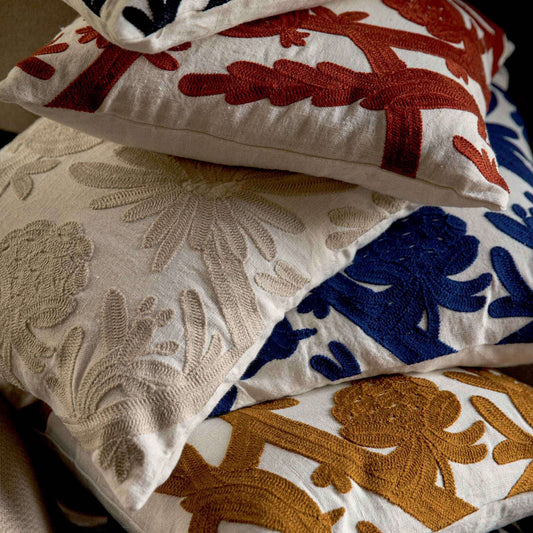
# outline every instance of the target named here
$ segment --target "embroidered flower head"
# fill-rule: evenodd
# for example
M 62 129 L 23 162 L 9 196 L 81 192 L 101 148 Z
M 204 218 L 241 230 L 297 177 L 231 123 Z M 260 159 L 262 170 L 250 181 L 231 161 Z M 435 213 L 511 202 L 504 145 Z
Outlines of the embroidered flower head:
M 135 222 L 153 216 L 157 217 L 144 235 L 143 248 L 157 247 L 152 269 L 156 272 L 162 271 L 187 240 L 194 250 L 203 251 L 210 247 L 224 248 L 243 261 L 248 255 L 247 236 L 265 259 L 272 260 L 278 251 L 269 226 L 290 234 L 298 234 L 304 230 L 304 223 L 287 209 L 268 199 L 263 195 L 278 195 L 285 196 L 344 190 L 350 185 L 322 178 L 315 178 L 302 175 L 218 165 L 162 155 L 129 148 L 119 148 L 116 153 L 122 165 L 79 163 L 71 167 L 72 176 L 79 182 L 92 187 L 114 189 L 119 191 L 92 200 L 90 206 L 94 209 L 104 209 L 127 205 L 132 205 L 121 215 L 124 222 Z
M 422 477 L 424 483 L 433 484 L 438 470 L 441 474 L 445 489 L 455 492 L 453 473 L 448 461 L 466 464 L 481 461 L 487 454 L 486 445 L 475 444 L 484 433 L 484 424 L 479 420 L 463 432 L 451 433 L 445 430 L 459 418 L 461 411 L 460 402 L 452 392 L 442 391 L 430 380 L 400 375 L 356 381 L 351 386 L 342 389 L 335 394 L 332 415 L 343 425 L 339 432 L 344 438 L 360 446 L 375 448 L 396 447 L 398 453 L 405 453 L 405 476 L 409 477 L 409 469 L 413 467 L 417 474 L 411 480 Z M 421 473 L 419 466 L 409 467 L 413 461 L 427 464 L 425 471 Z
M 0 242 L 0 314 L 3 318 L 0 322 L 0 353 L 5 367 L 10 368 L 11 353 L 15 349 L 19 357 L 32 372 L 40 372 L 45 368 L 40 358 L 52 356 L 54 350 L 36 337 L 31 328 L 51 328 L 62 322 L 74 311 L 76 304 L 74 296 L 83 289 L 87 282 L 88 270 L 87 264 L 92 254 L 92 243 L 85 237 L 79 224 L 71 222 L 59 226 L 49 221 L 42 220 L 31 223 L 6 235 Z

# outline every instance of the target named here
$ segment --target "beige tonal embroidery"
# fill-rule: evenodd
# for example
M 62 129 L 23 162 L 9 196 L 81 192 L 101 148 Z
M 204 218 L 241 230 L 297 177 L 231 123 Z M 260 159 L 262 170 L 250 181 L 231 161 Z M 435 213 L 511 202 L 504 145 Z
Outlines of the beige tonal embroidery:
M 245 269 L 245 262 L 249 252 L 248 238 L 266 260 L 273 261 L 278 251 L 269 226 L 290 234 L 302 233 L 306 227 L 295 214 L 264 196 L 282 196 L 305 195 L 344 190 L 350 186 L 336 181 L 280 172 L 217 165 L 184 159 L 123 147 L 115 152 L 122 164 L 78 163 L 71 166 L 71 175 L 79 182 L 91 187 L 118 190 L 93 200 L 89 204 L 94 209 L 104 209 L 127 205 L 131 206 L 122 213 L 124 222 L 135 222 L 151 217 L 156 217 L 144 235 L 143 246 L 157 248 L 152 267 L 154 272 L 162 272 L 187 240 L 193 250 L 200 251 L 235 346 L 247 348 L 252 344 L 263 327 L 263 320 L 258 308 L 255 294 Z
M 14 351 L 27 368 L 34 372 L 41 372 L 44 368 L 43 359 L 53 356 L 54 348 L 42 342 L 35 333 L 35 329 L 55 327 L 69 317 L 76 307 L 75 295 L 85 287 L 88 277 L 88 263 L 93 251 L 92 242 L 84 235 L 80 225 L 73 222 L 57 225 L 49 221 L 39 220 L 7 234 L 0 242 L 0 337 L 0 358 L 4 372 L 14 380 L 11 371 L 11 358 Z
M 326 244 L 329 249 L 336 250 L 341 249 L 349 245 L 377 224 L 406 206 L 408 202 L 378 193 L 372 193 L 372 199 L 375 206 L 370 208 L 364 208 L 349 206 L 332 210 L 329 214 L 330 221 L 337 226 L 349 229 L 332 233 L 327 237 Z
M 480 420 L 464 431 L 453 433 L 446 431 L 460 416 L 460 403 L 451 392 L 441 390 L 429 380 L 404 376 L 391 376 L 383 378 L 362 380 L 338 391 L 334 397 L 333 415 L 343 425 L 338 436 L 272 412 L 298 404 L 296 400 L 282 400 L 238 410 L 222 416 L 232 427 L 232 438 L 226 455 L 236 459 L 254 453 L 255 460 L 248 461 L 248 469 L 256 468 L 265 442 L 307 458 L 319 465 L 311 477 L 317 487 L 334 486 L 339 492 L 350 492 L 352 480 L 365 489 L 381 496 L 410 514 L 432 530 L 440 530 L 476 511 L 476 507 L 457 497 L 450 461 L 469 464 L 481 461 L 488 454 L 485 444 L 475 444 L 484 433 L 484 425 Z M 174 478 L 158 490 L 181 497 L 188 496 L 184 507 L 194 514 L 193 520 L 213 521 L 225 519 L 219 513 L 221 501 L 215 470 L 191 468 L 183 458 L 175 471 Z M 232 521 L 247 521 L 250 514 L 247 510 L 252 504 L 259 505 L 244 480 L 237 480 L 234 489 L 243 501 L 232 516 Z M 373 448 L 395 448 L 389 454 L 382 454 L 368 449 Z M 440 470 L 445 487 L 437 486 L 437 474 Z M 291 514 L 287 512 L 285 520 L 289 521 Z
M 100 340 L 92 363 L 78 380 L 74 374 L 77 358 L 83 342 L 84 332 L 80 327 L 72 328 L 66 336 L 58 353 L 56 374 L 47 377 L 47 383 L 52 392 L 61 403 L 62 409 L 55 409 L 67 427 L 86 449 L 99 450 L 98 461 L 103 469 L 112 469 L 119 483 L 126 480 L 134 467 L 143 464 L 145 455 L 134 439 L 137 435 L 158 431 L 171 426 L 201 408 L 213 392 L 213 386 L 206 376 L 222 375 L 221 366 L 226 373 L 234 362 L 228 353 L 224 354 L 222 339 L 219 335 L 213 335 L 206 350 L 206 319 L 198 294 L 191 290 L 182 292 L 180 300 L 185 330 L 185 354 L 182 369 L 150 356 L 170 356 L 180 348 L 172 339 L 153 345 L 152 339 L 156 330 L 168 324 L 174 317 L 171 309 L 157 310 L 155 297 L 147 297 L 142 302 L 131 319 L 123 294 L 113 288 L 106 295 L 102 310 Z M 114 396 L 112 391 L 121 391 L 120 395 Z
M 0 196 L 10 184 L 19 199 L 24 200 L 30 193 L 33 187 L 33 175 L 49 172 L 60 163 L 59 157 L 88 150 L 104 141 L 43 118 L 36 125 L 27 132 L 20 135 L 6 148 L 6 152 L 12 154 L 10 157 L 0 162 Z
M 502 465 L 526 459 L 530 461 L 520 478 L 508 493 L 507 498 L 526 492 L 533 491 L 533 438 L 533 433 L 524 431 L 504 413 L 490 400 L 481 396 L 472 396 L 471 402 L 484 419 L 503 435 L 506 439 L 495 446 L 493 453 L 493 459 L 497 464 Z M 529 426 L 533 428 L 533 388 L 525 384 L 521 383 L 506 375 L 489 370 L 478 370 L 472 369 L 467 372 L 445 372 L 446 376 L 470 385 L 506 394 L 511 400 L 518 411 Z
M 330 533 L 334 524 L 344 515 L 344 509 L 340 508 L 323 513 L 311 496 L 290 481 L 274 473 L 258 468 L 264 450 L 265 440 L 241 425 L 236 425 L 233 429 L 229 446 L 222 462 L 218 467 L 208 464 L 193 446 L 186 444 L 178 465 L 168 480 L 158 488 L 157 492 L 185 498 L 180 502 L 184 509 L 192 514 L 188 533 L 216 533 L 222 521 L 251 524 L 286 533 Z M 298 402 L 289 399 L 278 401 L 275 405 L 269 404 L 270 409 L 289 407 Z
M 274 276 L 267 273 L 257 273 L 254 279 L 258 286 L 269 293 L 284 297 L 292 297 L 300 290 L 304 288 L 311 280 L 306 277 L 293 266 L 283 260 L 279 260 L 274 267 Z

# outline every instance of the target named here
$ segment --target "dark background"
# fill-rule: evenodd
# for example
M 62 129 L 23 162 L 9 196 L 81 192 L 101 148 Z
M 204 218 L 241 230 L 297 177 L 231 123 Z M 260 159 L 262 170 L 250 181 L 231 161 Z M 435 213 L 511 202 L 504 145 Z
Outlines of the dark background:
M 531 25 L 530 11 L 525 8 L 532 3 L 525 0 L 500 0 L 496 1 L 478 0 L 466 0 L 469 4 L 475 7 L 483 14 L 502 28 L 508 37 L 516 46 L 515 50 L 507 61 L 505 65 L 509 71 L 509 95 L 516 105 L 525 122 L 527 131 L 529 135 L 531 144 L 533 132 L 533 109 L 532 102 L 533 92 L 532 88 L 533 82 L 533 60 L 532 56 L 533 48 L 533 31 Z

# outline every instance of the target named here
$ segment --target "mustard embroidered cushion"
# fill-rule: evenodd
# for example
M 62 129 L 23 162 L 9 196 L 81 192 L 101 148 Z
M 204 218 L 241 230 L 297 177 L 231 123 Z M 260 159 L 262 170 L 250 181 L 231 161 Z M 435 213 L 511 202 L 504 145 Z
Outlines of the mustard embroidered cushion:
M 258 531 L 368 533 L 445 531 L 451 533 L 474 531 L 485 533 L 533 513 L 532 470 L 533 434 L 533 389 L 491 369 L 451 369 L 447 371 L 386 376 L 323 387 L 305 394 L 247 408 L 202 423 L 189 438 L 179 463 L 167 481 L 157 489 L 140 512 L 126 513 L 107 493 L 96 492 L 105 505 L 128 531 L 183 533 Z M 53 414 L 48 421 L 47 436 L 71 458 L 76 457 L 78 472 L 84 477 L 93 469 L 84 452 L 80 453 Z
M 520 116 L 504 91 L 493 85 L 493 99 L 487 121 L 489 137 L 504 176 L 511 189 L 511 208 L 506 214 L 471 208 L 446 208 L 424 206 L 395 221 L 369 244 L 359 249 L 349 266 L 314 289 L 276 325 L 272 334 L 237 384 L 228 391 L 215 410 L 216 415 L 247 405 L 309 390 L 332 382 L 398 372 L 427 371 L 456 365 L 497 367 L 533 363 L 533 159 Z M 352 241 L 351 219 L 358 214 L 357 206 L 353 205 L 329 212 L 330 219 L 338 228 L 328 236 L 328 246 L 340 249 Z
M 0 371 L 2 378 L 48 403 L 92 458 L 123 505 L 139 508 L 156 486 L 164 481 L 175 465 L 187 436 L 242 374 L 284 312 L 298 304 L 307 291 L 347 265 L 356 248 L 374 238 L 395 214 L 409 213 L 414 206 L 342 182 L 303 175 L 203 163 L 116 145 L 42 118 L 0 152 Z M 359 230 L 362 238 L 344 250 L 332 250 L 326 242 L 333 227 L 327 213 L 355 202 L 361 210 Z
M 248 23 L 208 38 L 181 44 L 158 54 L 144 54 L 114 46 L 82 20 L 74 21 L 55 41 L 15 67 L 0 87 L 0 98 L 88 133 L 123 144 L 208 162 L 295 171 L 357 183 L 384 194 L 431 205 L 481 206 L 499 210 L 507 205 L 508 188 L 499 171 L 487 138 L 484 119 L 490 97 L 489 81 L 513 49 L 501 30 L 463 3 L 444 0 L 405 2 L 398 0 L 336 0 L 325 5 Z
M 206 37 L 245 22 L 294 10 L 319 5 L 321 0 L 252 0 L 147 0 L 139 2 L 138 0 L 63 0 L 81 14 L 94 28 L 111 41 L 124 48 L 150 53 L 156 53 L 187 41 Z

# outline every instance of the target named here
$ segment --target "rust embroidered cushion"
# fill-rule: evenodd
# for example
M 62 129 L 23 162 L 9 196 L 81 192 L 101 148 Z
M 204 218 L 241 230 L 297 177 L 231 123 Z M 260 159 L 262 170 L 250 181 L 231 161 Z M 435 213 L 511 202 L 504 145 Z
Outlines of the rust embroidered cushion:
M 187 41 L 206 37 L 245 22 L 303 8 L 313 7 L 322 3 L 318 0 L 171 0 L 63 0 L 81 14 L 85 20 L 109 40 L 124 48 L 149 53 L 156 53 Z
M 235 411 L 222 417 L 204 421 L 189 438 L 179 463 L 166 483 L 159 487 L 140 511 L 131 514 L 116 504 L 109 492 L 94 484 L 93 467 L 83 450 L 79 450 L 55 415 L 49 418 L 46 434 L 85 479 L 114 517 L 129 531 L 140 533 L 203 533 L 209 531 L 224 533 L 251 531 L 370 533 L 443 531 L 447 533 L 487 532 L 533 513 L 532 470 L 533 430 L 533 389 L 501 373 L 485 369 L 452 369 L 421 374 L 385 376 L 325 387 L 300 395 Z
M 486 135 L 485 116 L 490 96 L 489 81 L 512 50 L 502 31 L 465 4 L 448 0 L 412 1 L 394 0 L 336 0 L 326 5 L 248 23 L 205 39 L 187 43 L 157 54 L 144 54 L 115 47 L 80 19 L 71 25 L 55 41 L 15 67 L 0 85 L 0 98 L 89 133 L 124 144 L 209 162 L 295 171 L 357 183 L 384 194 L 431 205 L 481 206 L 499 210 L 507 205 L 508 187 L 500 174 Z
M 343 182 L 289 173 L 203 163 L 131 148 L 104 141 L 43 118 L 0 151 L 0 375 L 5 380 L 49 404 L 80 444 L 87 450 L 119 501 L 127 507 L 138 508 L 170 473 L 191 430 L 204 419 L 244 371 L 284 312 L 298 304 L 307 291 L 346 265 L 357 247 L 368 242 L 392 220 L 390 216 L 409 213 L 415 206 Z M 326 240 L 333 226 L 327 213 L 353 201 L 360 207 L 360 239 L 342 251 L 328 248 Z
M 247 405 L 303 392 L 331 382 L 399 372 L 427 371 L 456 365 L 496 367 L 533 363 L 533 159 L 520 116 L 504 91 L 493 85 L 493 96 L 487 122 L 489 137 L 504 176 L 511 189 L 511 210 L 506 214 L 471 208 L 445 208 L 425 206 L 394 222 L 372 242 L 358 250 L 350 266 L 313 289 L 296 308 L 288 312 L 238 382 L 222 399 L 215 410 L 217 415 Z M 351 219 L 359 213 L 356 204 L 329 212 L 330 220 L 338 226 L 328 237 L 329 247 L 342 248 L 352 240 Z

